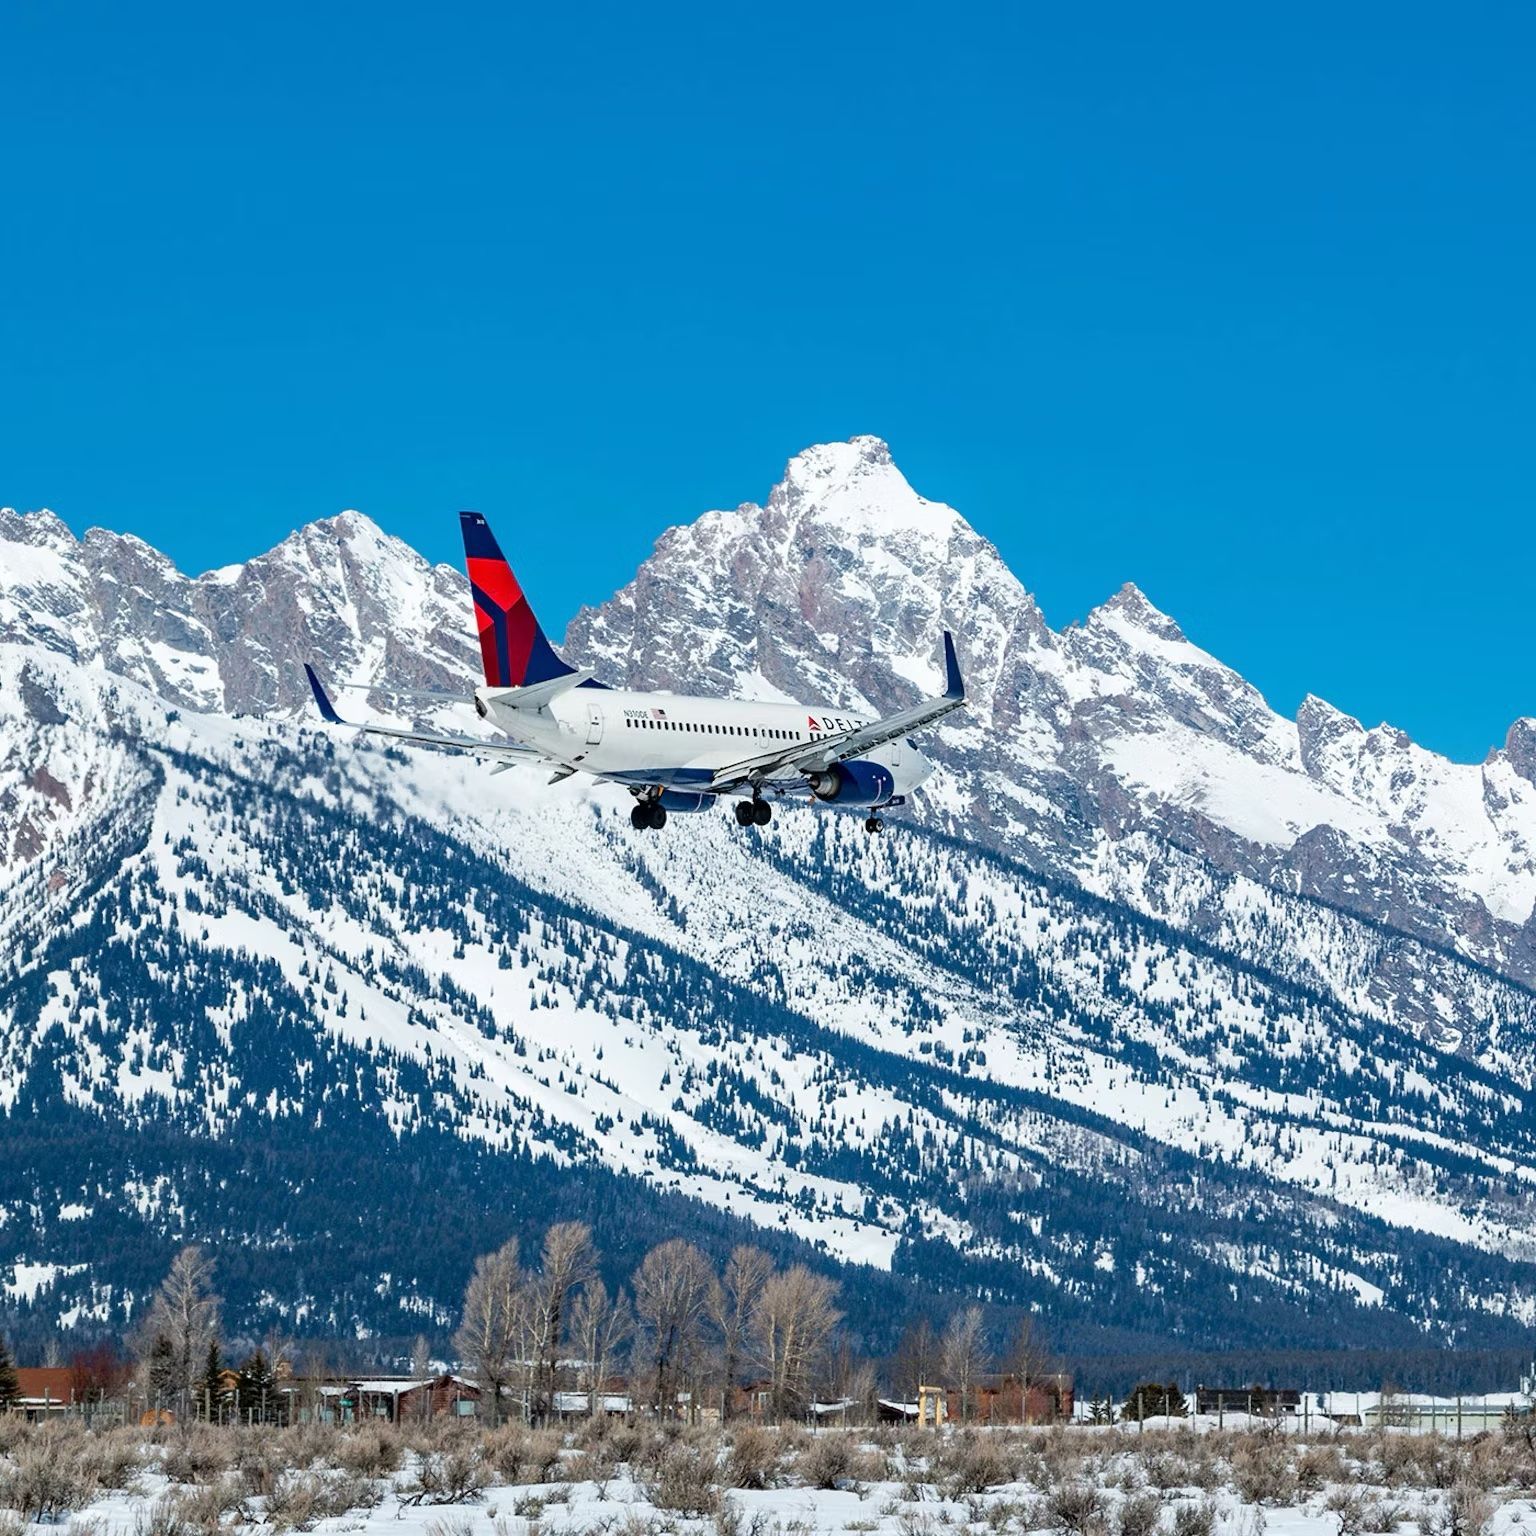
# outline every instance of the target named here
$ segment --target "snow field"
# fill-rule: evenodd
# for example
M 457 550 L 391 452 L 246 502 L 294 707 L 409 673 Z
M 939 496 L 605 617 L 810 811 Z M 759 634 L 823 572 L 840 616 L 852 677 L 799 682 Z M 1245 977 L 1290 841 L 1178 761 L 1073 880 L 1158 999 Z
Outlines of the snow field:
M 1536 1453 L 1519 1427 L 1460 1440 L 1390 1431 L 1295 1432 L 1257 1419 L 1236 1429 L 1198 1420 L 1044 1429 L 774 1428 L 589 1423 L 570 1433 L 508 1425 L 490 1431 L 441 1420 L 396 1431 L 391 1425 L 87 1430 L 74 1423 L 38 1427 L 0 1420 L 0 1532 L 14 1536 L 64 1528 L 73 1536 L 209 1536 L 242 1528 L 408 1536 L 885 1536 L 1307 1536 L 1510 1536 L 1536 1520 Z

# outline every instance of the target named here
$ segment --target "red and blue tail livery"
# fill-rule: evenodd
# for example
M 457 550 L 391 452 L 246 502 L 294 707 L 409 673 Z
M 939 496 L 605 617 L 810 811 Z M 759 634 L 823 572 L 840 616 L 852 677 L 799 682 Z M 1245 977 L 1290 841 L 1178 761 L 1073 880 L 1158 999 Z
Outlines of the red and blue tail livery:
M 446 699 L 468 704 L 495 735 L 462 735 L 420 726 L 373 723 L 361 726 L 367 733 L 491 760 L 497 773 L 523 762 L 552 767 L 551 786 L 579 772 L 630 792 L 630 823 L 637 830 L 662 828 L 671 813 L 699 813 L 734 801 L 734 819 L 742 829 L 767 826 L 776 803 L 826 804 L 863 811 L 866 832 L 879 832 L 886 809 L 904 805 L 936 767 L 911 741 L 909 733 L 932 726 L 965 704 L 965 691 L 951 635 L 943 634 L 944 691 L 878 718 L 804 702 L 714 698 L 643 689 L 609 688 L 588 669 L 571 667 L 552 649 L 483 515 L 465 510 L 460 516 L 485 682 L 466 696 L 388 688 L 375 679 L 343 685 L 428 702 Z M 320 715 L 329 725 L 344 725 L 315 670 L 306 663 L 306 673 Z
M 483 515 L 477 512 L 461 511 L 460 518 L 486 685 L 494 687 L 521 687 L 550 681 L 574 671 L 554 653 Z

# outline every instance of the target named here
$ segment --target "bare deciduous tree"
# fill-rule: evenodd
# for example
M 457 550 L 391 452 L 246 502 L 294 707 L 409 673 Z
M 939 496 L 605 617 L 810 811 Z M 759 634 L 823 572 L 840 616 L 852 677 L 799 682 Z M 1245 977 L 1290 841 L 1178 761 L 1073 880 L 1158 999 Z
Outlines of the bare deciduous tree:
M 677 1411 L 679 1385 L 696 1369 L 716 1281 L 706 1256 L 691 1243 L 674 1238 L 651 1249 L 633 1276 L 634 1308 L 640 1331 L 638 1357 L 644 1367 L 651 1403 L 656 1410 L 670 1415 Z
M 583 1362 L 583 1383 L 588 1395 L 588 1411 L 595 1414 L 611 1368 L 631 1331 L 632 1319 L 628 1300 L 622 1290 L 611 1298 L 602 1280 L 594 1279 L 585 1286 L 571 1308 L 570 1334 Z
M 806 1404 L 812 1371 L 842 1315 L 834 1306 L 838 1284 L 797 1264 L 786 1271 L 774 1273 L 765 1283 L 754 1317 L 753 1337 L 759 1359 L 769 1376 L 771 1413 L 778 1419 L 798 1410 Z
M 932 1383 L 939 1364 L 940 1352 L 939 1340 L 928 1318 L 924 1317 L 906 1329 L 899 1344 L 894 1366 L 895 1385 L 906 1401 L 915 1401 L 920 1387 Z
M 537 1286 L 536 1343 L 537 1368 L 534 1386 L 535 1412 L 545 1419 L 553 1413 L 561 1347 L 564 1342 L 568 1310 L 576 1292 L 596 1275 L 596 1259 L 589 1225 L 579 1222 L 563 1222 L 550 1227 L 544 1240 Z
M 1056 1399 L 1056 1382 L 1046 1380 L 1053 1368 L 1051 1355 L 1043 1335 L 1030 1315 L 1025 1314 L 1018 1321 L 1009 1335 L 1003 1362 L 1004 1371 L 1015 1378 L 1019 1394 L 1019 1413 L 1022 1420 L 1029 1412 L 1029 1394 L 1032 1385 L 1042 1384 L 1048 1391 L 1053 1405 L 1049 1410 L 1053 1418 L 1061 1406 Z
M 977 1380 L 987 1368 L 985 1330 L 982 1309 L 974 1305 L 954 1314 L 946 1327 L 941 1344 L 941 1362 L 948 1383 L 958 1394 L 962 1420 L 970 1420 L 974 1410 L 974 1396 Z
M 519 1244 L 513 1237 L 492 1253 L 479 1256 L 465 1293 L 462 1322 L 454 1337 L 454 1346 L 460 1357 L 473 1365 L 484 1396 L 489 1399 L 491 1423 L 499 1422 L 503 1392 L 511 1381 L 520 1323 L 526 1308 L 521 1304 L 525 1278 L 519 1262 Z
M 213 1262 L 198 1245 L 189 1245 L 179 1252 L 151 1304 L 140 1333 L 140 1358 L 151 1374 L 156 1393 L 185 1398 L 194 1388 L 219 1329 L 221 1300 L 212 1288 Z M 184 1420 L 191 1418 L 184 1401 L 181 1415 Z
M 733 1394 L 751 1345 L 753 1319 L 765 1285 L 773 1272 L 773 1263 L 768 1254 L 753 1246 L 742 1244 L 733 1249 L 725 1265 L 720 1284 L 712 1289 L 711 1306 L 714 1322 L 720 1336 L 722 1377 L 722 1419 L 731 1417 Z

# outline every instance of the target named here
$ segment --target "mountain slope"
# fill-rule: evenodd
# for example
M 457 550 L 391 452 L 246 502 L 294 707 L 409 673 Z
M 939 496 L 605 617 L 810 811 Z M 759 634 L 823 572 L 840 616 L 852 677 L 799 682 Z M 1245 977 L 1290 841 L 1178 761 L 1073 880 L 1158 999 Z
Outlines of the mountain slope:
M 1448 763 L 1386 726 L 1370 732 L 1317 699 L 1307 699 L 1294 722 L 1275 714 L 1252 686 L 1198 647 L 1131 585 L 1075 626 L 1055 633 L 996 551 L 954 512 L 913 492 L 878 439 L 861 438 L 798 455 L 762 507 L 750 504 L 668 531 L 630 585 L 608 603 L 576 616 L 566 640 L 572 658 L 636 686 L 680 687 L 701 676 L 714 689 L 828 694 L 833 702 L 891 708 L 935 686 L 937 631 L 955 629 L 971 692 L 971 708 L 939 731 L 939 755 L 954 772 L 934 798 L 948 830 L 1158 912 L 1163 892 L 1134 887 L 1140 854 L 1119 858 L 1120 840 L 1140 830 L 1217 868 L 1325 901 L 1529 982 L 1536 977 L 1536 721 L 1516 722 L 1506 747 L 1475 767 Z M 1434 1026 L 1433 1011 L 1420 1008 L 1415 1022 Z
M 1143 755 L 1185 732 L 1242 760 L 1222 783 L 1235 803 L 1261 773 L 1314 783 L 1289 757 L 1289 727 L 1128 591 L 1078 631 L 1055 637 L 992 551 L 950 511 L 912 497 L 878 445 L 862 440 L 803 454 L 765 508 L 714 515 L 668 535 L 631 588 L 571 626 L 572 652 L 641 682 L 678 682 L 690 632 L 712 684 L 893 703 L 932 683 L 924 646 L 944 612 L 964 609 L 976 710 L 943 735 L 944 779 L 889 838 L 870 842 L 847 816 L 787 813 L 761 834 L 707 816 L 637 839 L 622 794 L 365 744 L 291 723 L 297 657 L 312 649 L 342 675 L 459 684 L 473 667 L 457 581 L 351 514 L 312 526 L 248 565 L 189 581 L 136 541 L 92 532 L 78 546 L 53 518 L 9 516 L 0 600 L 0 940 L 0 1131 L 12 1152 L 0 1190 L 0 1276 L 30 1321 L 105 1322 L 133 1304 L 166 1243 L 190 1234 L 280 1257 L 241 1265 L 231 1300 L 245 1321 L 394 1333 L 449 1315 L 471 1251 L 466 1238 L 427 1254 L 422 1219 L 527 1230 L 583 1187 L 623 1253 L 677 1222 L 718 1236 L 732 1219 L 820 1253 L 891 1318 L 937 1288 L 1041 1306 L 1061 1336 L 1103 1349 L 1156 1338 L 1222 1345 L 1513 1341 L 1536 1311 L 1536 1156 L 1529 1107 L 1536 999 L 1489 965 L 1478 933 L 1424 936 L 1227 858 L 1211 810 L 1142 802 L 1112 764 L 1135 718 Z M 430 1168 L 445 1190 L 376 1233 L 377 1269 L 360 1278 L 380 1189 Z M 1009 686 L 1026 656 L 1073 701 L 1067 725 Z M 1352 815 L 1387 817 L 1387 801 L 1350 778 Z M 321 1195 L 327 1146 L 354 1171 Z M 147 1150 L 128 1167 L 122 1138 L 139 1133 Z M 1450 879 L 1442 859 L 1412 889 Z

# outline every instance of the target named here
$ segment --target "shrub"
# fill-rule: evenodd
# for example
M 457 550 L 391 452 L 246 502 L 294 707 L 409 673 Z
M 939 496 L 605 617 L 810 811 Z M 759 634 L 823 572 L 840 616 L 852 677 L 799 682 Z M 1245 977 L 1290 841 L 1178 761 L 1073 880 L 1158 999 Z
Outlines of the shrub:
M 484 1445 L 484 1455 L 501 1480 L 510 1484 L 541 1483 L 551 1481 L 561 1462 L 562 1436 L 556 1431 L 545 1429 L 536 1430 L 519 1423 L 505 1424 L 487 1436 Z
M 747 1424 L 736 1428 L 732 1431 L 726 1465 L 726 1479 L 733 1488 L 752 1490 L 766 1489 L 776 1482 L 780 1457 L 779 1441 L 772 1432 L 760 1426 Z
M 1198 1502 L 1179 1505 L 1174 1512 L 1173 1527 L 1173 1536 L 1212 1536 L 1215 1527 L 1216 1511 L 1214 1504 L 1206 1498 Z
M 1189 1466 L 1185 1459 L 1170 1450 L 1161 1450 L 1147 1457 L 1144 1462 L 1147 1478 L 1153 1487 L 1164 1492 L 1194 1485 Z
M 707 1463 L 705 1458 L 678 1448 L 662 1458 L 655 1479 L 647 1486 L 647 1497 L 656 1508 L 694 1517 L 713 1515 L 719 1510 L 721 1499 L 720 1491 L 713 1478 L 713 1466 Z
M 1337 1445 L 1331 1442 L 1305 1446 L 1297 1460 L 1296 1469 L 1298 1488 L 1305 1492 L 1317 1492 L 1329 1484 L 1343 1481 L 1346 1475 L 1344 1459 Z
M 1157 1497 L 1150 1493 L 1138 1493 L 1123 1499 L 1117 1512 L 1115 1524 L 1115 1536 L 1154 1536 L 1159 1527 L 1161 1506 Z
M 1297 1480 L 1288 1445 L 1276 1436 L 1263 1435 L 1250 1438 L 1233 1456 L 1231 1467 L 1233 1483 L 1241 1497 L 1250 1504 L 1272 1504 L 1293 1502 L 1297 1491 Z
M 957 1498 L 985 1492 L 988 1488 L 1014 1481 L 1015 1456 L 1009 1453 L 1014 1449 L 1004 1438 L 973 1433 L 955 1437 L 936 1455 L 934 1472 L 942 1479 L 947 1495 Z
M 265 1501 L 265 1513 L 268 1521 L 279 1530 L 308 1530 L 321 1516 L 318 1508 L 320 1501 L 320 1481 L 313 1472 L 291 1470 L 280 1473 L 274 1480 Z
M 823 1489 L 833 1489 L 845 1486 L 854 1479 L 857 1459 L 855 1444 L 847 1434 L 833 1433 L 814 1437 L 798 1458 L 797 1470 L 806 1486 Z
M 134 1536 L 191 1536 L 191 1532 L 182 1515 L 182 1501 L 174 1492 L 168 1491 L 152 1503 L 137 1510 L 134 1519 Z
M 78 1437 L 44 1429 L 16 1446 L 13 1463 L 8 1467 L 0 1466 L 0 1507 L 12 1509 L 28 1521 L 53 1524 L 90 1503 L 97 1491 L 97 1480 L 89 1459 L 77 1456 Z
M 363 1477 L 378 1479 L 385 1478 L 399 1469 L 403 1454 L 403 1448 L 399 1438 L 392 1428 L 377 1424 L 367 1424 L 341 1437 L 335 1448 L 334 1464 L 341 1469 Z
M 1362 1536 L 1366 1529 L 1367 1513 L 1367 1498 L 1359 1488 L 1336 1488 L 1325 1501 L 1325 1510 L 1334 1515 L 1339 1523 L 1339 1536 Z
M 426 1528 L 426 1536 L 474 1536 L 475 1526 L 473 1519 L 467 1515 L 460 1514 L 442 1518 L 429 1522 Z
M 1421 1536 L 1484 1536 L 1493 1515 L 1494 1505 L 1485 1493 L 1466 1484 L 1458 1484 L 1451 1489 L 1444 1504 L 1430 1504 L 1419 1517 Z
M 203 1424 L 187 1425 L 183 1434 L 169 1445 L 162 1462 L 162 1471 L 171 1482 L 184 1484 L 204 1483 L 218 1478 L 230 1470 L 235 1460 L 235 1447 L 230 1433 Z
M 1045 1512 L 1050 1527 L 1069 1536 L 1092 1536 L 1102 1529 L 1104 1521 L 1104 1501 L 1099 1489 L 1082 1480 L 1062 1484 L 1046 1499 Z
M 181 1490 L 174 1490 L 167 1496 L 175 1499 L 177 1515 L 184 1526 L 204 1536 L 213 1536 L 220 1531 L 226 1514 L 238 1511 L 242 1516 L 241 1524 L 248 1518 L 244 1506 L 244 1492 L 241 1478 L 227 1471 L 220 1478 Z
M 415 1473 L 402 1494 L 402 1503 L 443 1505 L 458 1504 L 479 1497 L 487 1481 L 486 1468 L 480 1447 L 472 1444 L 461 1444 L 444 1450 L 428 1451 L 420 1455 Z

